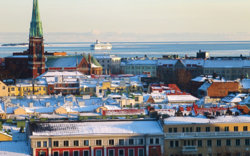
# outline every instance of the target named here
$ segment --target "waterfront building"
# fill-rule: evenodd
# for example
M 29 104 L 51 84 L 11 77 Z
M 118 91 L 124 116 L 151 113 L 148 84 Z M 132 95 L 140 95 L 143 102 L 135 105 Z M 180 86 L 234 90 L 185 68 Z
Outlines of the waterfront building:
M 157 60 L 152 60 L 146 59 L 144 60 L 129 60 L 126 62 L 122 62 L 121 65 L 122 74 L 129 74 L 140 75 L 144 74 L 148 75 L 152 77 L 156 77 L 157 65 Z
M 95 57 L 96 59 L 103 68 L 103 72 L 102 73 L 106 75 L 114 74 L 118 74 L 122 73 L 119 71 L 121 71 L 120 67 L 121 63 L 121 57 L 120 57 L 113 55 L 96 55 Z
M 250 60 L 244 60 L 238 59 L 236 60 L 206 60 L 203 67 L 203 74 L 206 75 L 212 75 L 215 73 L 223 77 L 227 80 L 234 80 L 239 78 L 243 78 L 250 74 Z

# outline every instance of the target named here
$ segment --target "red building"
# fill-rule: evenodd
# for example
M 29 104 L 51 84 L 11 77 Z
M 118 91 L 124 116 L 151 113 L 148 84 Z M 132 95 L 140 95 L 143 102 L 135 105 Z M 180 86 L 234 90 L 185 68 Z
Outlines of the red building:
M 34 122 L 29 124 L 28 130 L 29 136 L 31 143 L 31 148 L 33 151 L 33 156 L 80 156 L 78 155 L 85 156 L 162 156 L 164 147 L 163 131 L 161 125 L 156 121 L 119 121 L 73 122 L 60 122 L 56 122 L 44 123 L 38 123 Z

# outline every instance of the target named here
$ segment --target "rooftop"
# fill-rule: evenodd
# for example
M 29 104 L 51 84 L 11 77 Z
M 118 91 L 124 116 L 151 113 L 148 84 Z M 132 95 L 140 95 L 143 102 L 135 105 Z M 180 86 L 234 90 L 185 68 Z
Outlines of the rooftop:
M 54 123 L 30 123 L 31 130 L 33 136 L 61 136 L 66 135 L 70 136 L 85 135 L 101 135 L 99 134 L 105 135 L 118 134 L 116 135 L 127 134 L 141 135 L 148 134 L 163 134 L 162 128 L 161 127 L 157 121 L 109 121 L 105 122 L 78 122 L 58 123 L 60 122 Z
M 170 117 L 165 119 L 164 122 L 165 125 L 172 125 L 195 124 L 207 124 L 226 123 L 250 123 L 250 117 L 249 115 L 235 116 L 219 116 L 214 119 L 209 119 L 204 116 L 200 115 L 196 117 Z

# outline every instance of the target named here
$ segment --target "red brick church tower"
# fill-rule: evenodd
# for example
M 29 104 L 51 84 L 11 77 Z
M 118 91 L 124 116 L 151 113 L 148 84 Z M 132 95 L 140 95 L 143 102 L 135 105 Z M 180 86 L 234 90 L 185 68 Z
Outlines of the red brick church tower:
M 33 6 L 32 19 L 30 25 L 29 41 L 28 58 L 28 67 L 30 76 L 29 77 L 35 78 L 45 72 L 45 58 L 44 51 L 43 34 L 42 23 L 40 19 L 40 17 L 38 5 L 38 0 L 33 0 Z

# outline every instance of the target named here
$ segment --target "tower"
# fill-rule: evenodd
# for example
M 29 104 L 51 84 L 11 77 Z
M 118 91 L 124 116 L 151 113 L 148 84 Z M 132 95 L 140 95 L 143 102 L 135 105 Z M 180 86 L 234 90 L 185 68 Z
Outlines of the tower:
M 33 6 L 32 17 L 30 25 L 29 40 L 28 59 L 29 77 L 35 78 L 45 72 L 45 60 L 44 51 L 43 34 L 42 23 L 40 19 L 39 9 L 38 4 L 38 0 L 33 0 Z

